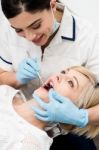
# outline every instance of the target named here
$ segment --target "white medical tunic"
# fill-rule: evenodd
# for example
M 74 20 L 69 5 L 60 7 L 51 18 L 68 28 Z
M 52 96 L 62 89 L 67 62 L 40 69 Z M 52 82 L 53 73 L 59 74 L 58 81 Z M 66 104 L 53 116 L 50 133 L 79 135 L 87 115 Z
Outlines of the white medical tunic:
M 19 91 L 15 89 L 5 85 L 1 85 L 3 86 L 0 86 L 0 150 L 49 150 L 53 140 L 48 136 L 46 132 L 29 123 L 16 113 L 12 105 L 13 99 L 13 98 Z
M 3 25 L 2 29 L 5 31 L 1 31 L 4 36 L 0 41 L 0 67 L 6 70 L 11 71 L 17 71 L 18 66 L 22 59 L 28 57 L 37 57 L 41 68 L 41 73 L 44 81 L 50 76 L 55 73 L 59 72 L 64 69 L 71 66 L 80 65 L 86 66 L 88 68 L 95 74 L 99 82 L 99 35 L 94 32 L 94 30 L 90 24 L 85 20 L 80 18 L 76 15 L 71 12 L 64 5 L 64 11 L 60 27 L 57 33 L 53 39 L 48 46 L 47 46 L 44 51 L 43 58 L 41 61 L 42 53 L 41 47 L 37 46 L 30 42 L 29 42 L 22 38 L 17 36 L 15 32 L 9 27 L 7 28 Z M 38 83 L 39 86 L 39 81 L 35 83 L 33 82 L 35 88 Z

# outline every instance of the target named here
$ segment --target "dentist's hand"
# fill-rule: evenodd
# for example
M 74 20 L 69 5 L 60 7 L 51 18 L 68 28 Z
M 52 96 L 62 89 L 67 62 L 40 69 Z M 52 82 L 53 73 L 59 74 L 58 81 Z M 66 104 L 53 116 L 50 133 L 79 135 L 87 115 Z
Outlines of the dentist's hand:
M 19 67 L 16 74 L 16 79 L 22 84 L 26 84 L 31 80 L 35 79 L 39 76 L 37 76 L 37 72 L 41 71 L 39 69 L 39 67 L 37 62 L 37 58 L 27 58 L 23 60 L 22 61 L 19 65 Z
M 81 127 L 83 127 L 87 125 L 88 121 L 88 114 L 87 110 L 83 109 L 80 109 L 67 98 L 64 97 L 60 95 L 56 92 L 51 89 L 49 92 L 49 103 L 46 103 L 40 99 L 37 95 L 33 94 L 34 99 L 35 99 L 44 110 L 42 110 L 39 108 L 33 106 L 32 108 L 35 112 L 36 113 L 35 115 L 38 119 L 49 122 L 49 121 L 53 122 L 57 122 L 69 124 L 75 125 Z

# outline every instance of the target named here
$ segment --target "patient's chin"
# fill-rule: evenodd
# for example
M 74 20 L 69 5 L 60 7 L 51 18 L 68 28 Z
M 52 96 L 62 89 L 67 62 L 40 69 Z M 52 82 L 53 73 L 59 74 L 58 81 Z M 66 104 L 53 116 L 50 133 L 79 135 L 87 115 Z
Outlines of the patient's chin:
M 34 93 L 35 94 L 39 96 L 43 101 L 48 102 L 48 92 L 43 91 L 40 87 L 39 89 L 35 90 Z

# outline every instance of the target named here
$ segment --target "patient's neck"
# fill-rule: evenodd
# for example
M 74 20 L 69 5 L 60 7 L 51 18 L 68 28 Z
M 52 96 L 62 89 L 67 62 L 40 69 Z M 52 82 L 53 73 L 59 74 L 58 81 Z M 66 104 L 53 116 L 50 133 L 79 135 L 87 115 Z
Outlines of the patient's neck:
M 32 106 L 38 106 L 38 104 L 33 99 L 26 102 L 22 102 L 24 101 L 16 97 L 14 97 L 13 104 L 13 106 L 16 112 L 23 118 L 28 122 L 33 125 L 41 129 L 45 129 L 43 128 L 48 124 L 44 122 L 37 119 L 34 115 L 34 111 L 32 110 Z

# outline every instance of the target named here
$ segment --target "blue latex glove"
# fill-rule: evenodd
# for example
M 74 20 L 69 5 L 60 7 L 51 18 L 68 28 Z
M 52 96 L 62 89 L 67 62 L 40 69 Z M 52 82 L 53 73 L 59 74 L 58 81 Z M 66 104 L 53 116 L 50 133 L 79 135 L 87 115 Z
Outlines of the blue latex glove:
M 37 72 L 39 72 L 39 67 L 37 62 L 37 58 L 27 58 L 23 60 L 22 61 L 19 65 L 19 67 L 17 71 L 16 76 L 17 80 L 22 84 L 26 84 L 31 80 L 36 79 L 38 77 Z
M 34 106 L 32 106 L 32 108 L 35 112 L 36 113 L 35 115 L 38 119 L 49 122 L 49 121 L 53 122 L 57 122 L 69 124 L 75 125 L 81 127 L 85 127 L 88 122 L 88 114 L 87 110 L 83 109 L 80 109 L 67 98 L 59 95 L 58 93 L 52 90 L 50 90 L 49 93 L 49 103 L 46 103 L 40 99 L 37 95 L 33 94 L 34 99 L 35 99 L 44 110 L 41 110 L 41 109 Z

